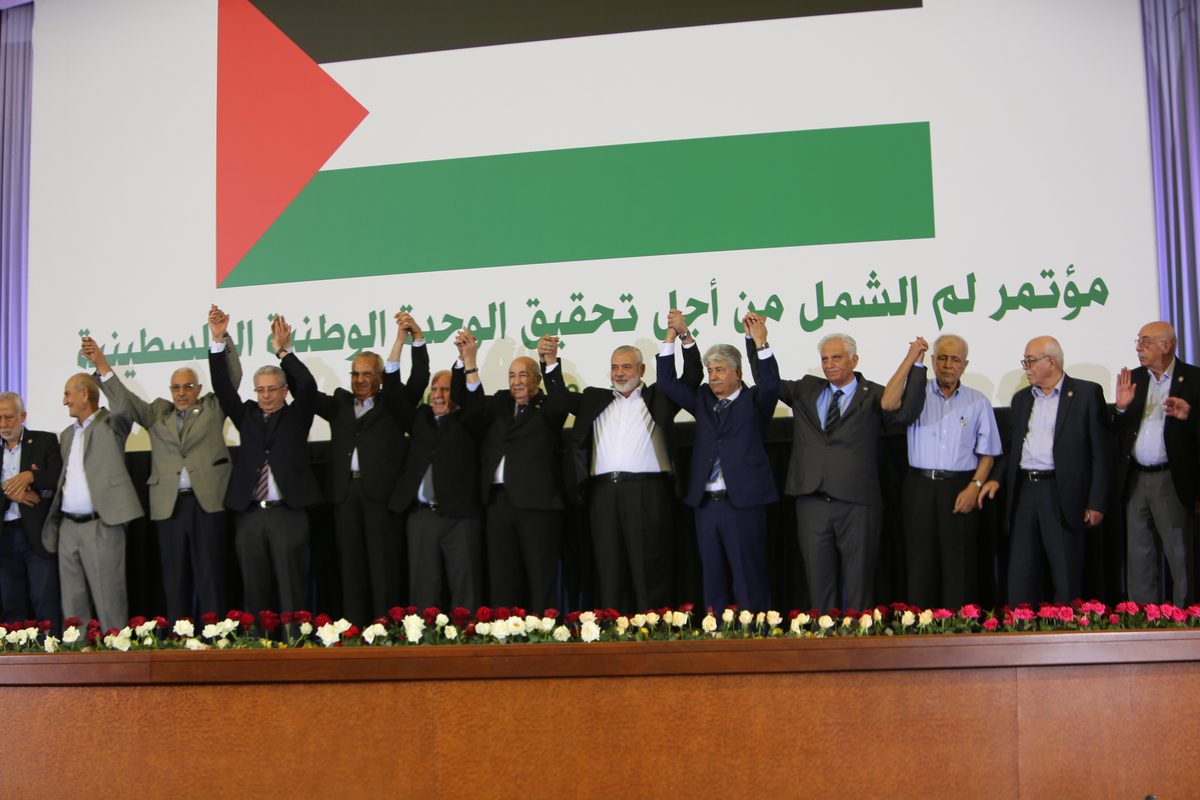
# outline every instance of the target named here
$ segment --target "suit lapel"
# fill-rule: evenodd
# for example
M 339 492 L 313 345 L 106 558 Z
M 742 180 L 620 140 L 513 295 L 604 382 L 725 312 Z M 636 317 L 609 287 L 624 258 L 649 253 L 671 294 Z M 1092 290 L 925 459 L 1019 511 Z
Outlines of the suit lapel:
M 1074 398 L 1074 380 L 1068 377 L 1064 377 L 1059 396 L 1054 431 L 1054 442 L 1057 443 L 1064 426 L 1064 422 L 1068 415 L 1070 406 Z

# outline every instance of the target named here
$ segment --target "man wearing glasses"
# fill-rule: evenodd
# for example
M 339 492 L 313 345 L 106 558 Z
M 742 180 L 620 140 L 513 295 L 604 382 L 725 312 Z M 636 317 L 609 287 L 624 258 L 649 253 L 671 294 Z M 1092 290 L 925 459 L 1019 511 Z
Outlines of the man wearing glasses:
M 993 497 L 1003 479 L 1008 487 L 1006 510 L 1010 526 L 1010 558 L 1008 580 L 1008 604 L 1033 603 L 1047 599 L 1043 596 L 1042 553 L 1049 562 L 1055 602 L 1065 602 L 1081 597 L 1085 531 L 1100 525 L 1106 509 L 1111 451 L 1110 434 L 1106 427 L 1107 410 L 1100 385 L 1065 375 L 1062 346 L 1052 337 L 1042 336 L 1030 341 L 1020 362 L 1030 386 L 1015 393 L 1011 403 L 1011 428 L 1006 456 L 981 491 L 981 497 Z
M 401 602 L 402 518 L 387 507 L 404 465 L 406 450 L 405 432 L 400 423 L 400 414 L 391 403 L 379 402 L 386 372 L 389 382 L 388 392 L 403 392 L 414 407 L 420 400 L 429 381 L 429 361 L 421 328 L 409 314 L 401 312 L 396 315 L 397 331 L 387 365 L 378 354 L 364 350 L 352 360 L 350 376 L 351 392 L 338 387 L 333 394 L 317 393 L 316 413 L 330 423 L 332 460 L 328 484 L 330 501 L 334 506 L 336 537 L 342 587 L 342 616 L 363 626 Z M 402 349 L 410 333 L 413 339 L 411 374 L 405 386 L 399 383 L 399 365 Z
M 309 528 L 307 507 L 320 501 L 320 491 L 310 465 L 306 441 L 314 414 L 317 390 L 313 376 L 291 350 L 292 329 L 282 316 L 275 316 L 272 327 L 273 343 L 283 366 L 265 365 L 254 373 L 255 402 L 242 401 L 227 369 L 223 341 L 211 344 L 209 356 L 210 374 L 222 409 L 241 433 L 241 441 L 225 497 L 225 507 L 237 513 L 235 546 L 243 579 L 245 609 L 257 614 L 263 610 L 294 611 L 306 608 Z M 294 398 L 290 404 L 285 401 L 290 389 Z
M 1123 367 L 1118 376 L 1113 421 L 1118 443 L 1117 487 L 1126 503 L 1127 547 L 1127 597 L 1139 603 L 1158 603 L 1163 599 L 1160 572 L 1164 553 L 1171 574 L 1173 603 L 1182 607 L 1193 601 L 1193 529 L 1200 464 L 1200 426 L 1190 409 L 1200 402 L 1200 369 L 1175 358 L 1176 337 L 1173 327 L 1165 322 L 1152 322 L 1141 328 L 1135 344 L 1140 366 L 1132 371 Z
M 927 382 L 919 417 L 907 429 L 909 470 L 904 479 L 903 504 L 908 596 L 910 602 L 922 608 L 942 607 L 954 610 L 978 601 L 978 536 L 981 489 L 1002 449 L 991 404 L 981 392 L 962 385 L 961 377 L 969 363 L 967 342 L 959 336 L 944 333 L 935 340 L 933 351 L 933 377 Z
M 114 414 L 128 416 L 148 431 L 151 440 L 150 511 L 158 533 L 168 616 L 173 620 L 193 616 L 193 586 L 199 601 L 198 613 L 222 613 L 229 608 L 226 574 L 228 555 L 227 523 L 223 502 L 232 467 L 223 432 L 225 416 L 214 393 L 203 394 L 197 373 L 192 368 L 180 368 L 171 375 L 170 398 L 146 402 L 124 385 L 91 337 L 83 339 L 83 353 L 99 372 L 100 386 Z M 211 341 L 224 345 L 223 361 L 234 387 L 241 381 L 242 371 L 236 349 L 227 332 L 229 317 L 213 304 L 208 316 Z

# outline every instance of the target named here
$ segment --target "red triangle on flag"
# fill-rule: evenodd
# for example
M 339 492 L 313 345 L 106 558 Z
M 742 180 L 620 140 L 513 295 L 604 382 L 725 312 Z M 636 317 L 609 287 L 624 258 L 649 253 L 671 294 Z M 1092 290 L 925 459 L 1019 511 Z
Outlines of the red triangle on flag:
M 220 0 L 218 8 L 216 209 L 216 282 L 218 287 L 265 232 L 369 112 L 247 0 Z

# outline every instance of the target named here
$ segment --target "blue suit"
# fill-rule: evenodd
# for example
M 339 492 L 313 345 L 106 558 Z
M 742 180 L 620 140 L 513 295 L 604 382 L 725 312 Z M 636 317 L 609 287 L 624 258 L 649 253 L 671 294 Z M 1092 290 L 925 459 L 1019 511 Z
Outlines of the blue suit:
M 658 385 L 672 401 L 696 417 L 696 430 L 690 476 L 684 501 L 695 509 L 697 536 L 702 562 L 705 605 L 719 612 L 733 602 L 750 611 L 764 611 L 770 607 L 770 589 L 767 559 L 765 505 L 780 499 L 763 442 L 779 396 L 779 371 L 773 355 L 760 360 L 758 366 L 759 384 L 753 387 L 743 386 L 735 400 L 718 415 L 716 408 L 718 401 L 707 384 L 693 390 L 677 381 L 674 355 L 657 357 Z M 718 457 L 726 488 L 724 494 L 705 491 Z

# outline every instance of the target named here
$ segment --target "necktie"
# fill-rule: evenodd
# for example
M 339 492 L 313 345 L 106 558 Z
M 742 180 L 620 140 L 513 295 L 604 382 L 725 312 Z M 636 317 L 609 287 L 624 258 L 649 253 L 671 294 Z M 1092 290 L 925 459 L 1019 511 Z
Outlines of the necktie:
M 184 412 L 178 410 L 176 413 L 177 428 L 177 432 L 181 432 L 183 427 L 184 419 Z
M 432 504 L 436 502 L 435 498 L 432 467 L 432 460 L 423 476 L 420 488 L 420 492 L 426 502 Z M 441 417 L 434 416 L 435 427 L 435 431 L 440 428 Z
M 844 395 L 844 391 L 839 389 L 834 392 L 828 405 L 826 414 L 825 431 L 829 431 L 841 418 L 840 400 Z
M 714 405 L 713 410 L 718 420 L 718 426 L 723 413 L 731 403 L 730 398 L 722 398 Z M 710 483 L 715 482 L 720 475 L 721 469 L 720 459 L 718 455 L 714 460 L 710 470 L 708 481 Z
M 259 502 L 267 500 L 269 491 L 269 465 L 265 460 L 260 470 L 254 496 L 254 500 Z

